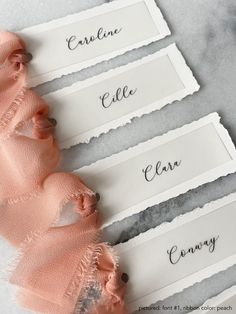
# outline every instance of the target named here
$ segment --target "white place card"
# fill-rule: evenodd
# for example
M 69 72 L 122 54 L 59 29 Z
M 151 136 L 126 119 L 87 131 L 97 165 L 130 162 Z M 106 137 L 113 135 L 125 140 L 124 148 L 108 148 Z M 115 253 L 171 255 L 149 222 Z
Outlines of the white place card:
M 131 121 L 132 118 L 141 116 L 161 108 L 174 101 L 182 99 L 188 95 L 192 94 L 198 90 L 199 86 L 197 82 L 178 48 L 174 44 L 154 54 L 137 61 L 102 74 L 93 78 L 75 84 L 70 87 L 49 94 L 43 97 L 51 108 L 51 115 L 58 121 L 57 135 L 61 148 L 68 148 L 73 145 L 83 142 L 87 142 L 92 138 Z
M 199 309 L 196 310 L 190 313 L 194 314 L 218 314 L 227 313 L 232 314 L 236 313 L 236 286 L 232 286 L 232 287 L 226 290 L 220 294 L 213 298 L 205 302 L 204 305 L 200 306 Z
M 101 197 L 99 204 L 100 210 L 104 218 L 104 227 L 114 222 L 141 211 L 149 207 L 177 196 L 208 182 L 215 180 L 220 177 L 236 171 L 236 151 L 231 139 L 227 131 L 220 122 L 220 118 L 217 113 L 213 113 L 197 121 L 162 135 L 122 152 L 75 171 L 81 176 L 92 189 L 100 193 Z
M 236 240 L 236 230 L 235 226 L 236 212 L 236 193 L 208 204 L 202 208 L 193 211 L 177 218 L 172 223 L 165 223 L 158 227 L 150 230 L 134 238 L 126 243 L 115 246 L 120 258 L 120 263 L 123 270 L 130 275 L 129 285 L 127 291 L 127 302 L 131 312 L 164 299 L 178 292 L 217 273 L 230 267 L 236 263 L 236 248 L 234 244 Z
M 19 32 L 21 36 L 25 39 L 28 49 L 34 57 L 29 70 L 30 84 L 34 86 L 42 83 L 82 69 L 108 59 L 115 57 L 133 49 L 149 44 L 154 41 L 161 39 L 170 34 L 169 29 L 163 17 L 154 0 L 117 0 L 76 14 L 75 14 L 25 29 Z

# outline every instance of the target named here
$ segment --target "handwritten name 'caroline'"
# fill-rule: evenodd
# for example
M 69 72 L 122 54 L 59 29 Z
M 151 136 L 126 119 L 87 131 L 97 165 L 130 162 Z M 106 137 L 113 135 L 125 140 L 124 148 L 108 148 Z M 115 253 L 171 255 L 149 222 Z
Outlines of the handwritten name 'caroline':
M 102 41 L 102 40 L 116 36 L 122 31 L 122 28 L 116 28 L 112 30 L 106 30 L 102 27 L 100 27 L 96 33 L 82 38 L 77 37 L 79 36 L 73 35 L 68 38 L 66 38 L 66 40 L 68 47 L 69 50 L 74 50 L 78 48 L 83 46 L 87 46 L 97 41 Z
M 153 181 L 156 178 L 163 175 L 164 174 L 169 172 L 173 172 L 176 168 L 180 167 L 182 161 L 180 159 L 179 161 L 169 162 L 168 162 L 165 164 L 164 165 L 162 161 L 158 161 L 156 164 L 156 165 L 149 164 L 146 168 L 142 169 L 142 171 L 144 174 L 145 180 L 149 182 Z
M 178 249 L 180 248 L 176 245 L 175 245 L 169 250 L 167 250 L 167 255 L 168 253 L 170 263 L 174 265 L 178 263 L 181 259 L 186 257 L 186 256 L 190 254 L 194 254 L 201 250 L 205 248 L 208 248 L 209 253 L 213 253 L 215 251 L 216 245 L 217 240 L 218 242 L 219 236 L 216 236 L 202 242 L 200 242 L 193 246 L 186 249 Z

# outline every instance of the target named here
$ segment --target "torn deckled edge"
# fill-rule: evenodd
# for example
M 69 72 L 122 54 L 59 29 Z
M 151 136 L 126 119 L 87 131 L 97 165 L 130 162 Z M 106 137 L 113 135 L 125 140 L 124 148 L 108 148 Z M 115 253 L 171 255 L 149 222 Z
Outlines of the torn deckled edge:
M 68 148 L 82 142 L 87 142 L 93 137 L 97 137 L 101 134 L 130 122 L 135 117 L 140 117 L 143 115 L 162 108 L 166 105 L 181 100 L 199 90 L 200 87 L 193 75 L 192 71 L 187 65 L 185 60 L 175 44 L 172 45 L 142 59 L 117 68 L 81 82 L 76 83 L 71 86 L 44 96 L 45 101 L 50 104 L 52 116 L 58 121 L 57 137 L 61 148 Z
M 201 281 L 227 269 L 236 263 L 236 253 L 233 246 L 229 246 L 227 241 L 236 238 L 236 229 L 234 228 L 232 214 L 236 216 L 235 205 L 236 207 L 236 192 L 227 196 L 207 204 L 203 207 L 177 217 L 170 223 L 166 222 L 159 226 L 139 235 L 125 243 L 119 244 L 114 247 L 120 256 L 120 261 L 123 268 L 129 275 L 130 279 L 130 286 L 128 290 L 128 301 L 130 311 L 134 311 L 141 308 L 165 299 Z M 210 253 L 202 247 L 191 254 L 186 254 L 180 261 L 175 264 L 171 264 L 167 253 L 170 245 L 179 245 L 184 249 L 188 248 L 206 240 L 206 235 L 210 238 L 214 236 L 218 237 L 218 244 L 215 243 L 214 251 Z M 235 296 L 235 287 L 206 303 L 211 305 L 221 303 L 229 297 Z M 149 244 L 153 240 L 156 244 L 152 247 L 152 252 L 148 252 Z M 177 273 L 182 275 L 177 279 L 173 277 Z M 145 269 L 145 281 L 141 276 Z M 140 279 L 142 281 L 137 289 L 137 284 Z M 155 262 L 152 261 L 153 256 L 157 256 Z M 148 288 L 148 292 L 146 286 L 149 281 Z M 142 264 L 145 258 L 145 265 Z M 198 228 L 202 232 L 197 232 Z
M 225 311 L 232 311 L 232 313 L 236 312 L 236 287 L 235 285 L 230 288 L 224 291 L 218 295 L 208 300 L 201 306 L 196 310 L 191 313 L 194 314 L 204 314 L 213 313 L 211 314 L 219 313 L 220 310 L 221 312 L 221 309 Z M 233 308 L 227 310 L 228 306 L 229 307 Z
M 104 219 L 104 227 L 144 210 L 147 208 L 168 200 L 204 184 L 215 180 L 222 176 L 225 176 L 236 171 L 236 152 L 235 147 L 227 131 L 220 122 L 220 116 L 216 113 L 212 113 L 196 121 L 145 142 L 102 160 L 100 160 L 89 166 L 83 167 L 75 171 L 83 178 L 92 189 L 99 192 L 101 196 L 99 207 Z
M 19 34 L 23 37 L 27 44 L 28 49 L 34 57 L 29 68 L 30 85 L 35 86 L 47 81 L 49 81 L 67 74 L 75 72 L 103 61 L 113 58 L 126 52 L 149 44 L 170 35 L 170 31 L 161 13 L 154 0 L 116 0 L 76 14 L 71 15 L 46 23 L 38 25 L 19 31 Z

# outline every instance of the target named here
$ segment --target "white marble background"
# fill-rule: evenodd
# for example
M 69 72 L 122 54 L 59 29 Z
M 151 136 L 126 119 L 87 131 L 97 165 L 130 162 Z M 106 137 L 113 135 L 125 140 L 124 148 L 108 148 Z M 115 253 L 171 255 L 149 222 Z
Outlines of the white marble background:
M 157 0 L 158 4 L 166 18 L 171 28 L 172 36 L 161 41 L 131 52 L 112 60 L 43 85 L 38 88 L 39 93 L 43 94 L 71 84 L 76 81 L 84 79 L 154 52 L 175 41 L 183 53 L 201 85 L 201 91 L 193 96 L 141 118 L 134 119 L 132 123 L 94 139 L 88 144 L 83 144 L 63 152 L 63 168 L 67 170 L 74 169 L 128 148 L 144 141 L 190 122 L 214 111 L 218 111 L 222 117 L 223 124 L 227 127 L 236 144 L 236 0 Z M 186 194 L 149 209 L 112 226 L 106 230 L 106 237 L 113 243 L 123 242 L 165 221 L 170 221 L 178 215 L 189 211 L 210 201 L 236 191 L 236 173 L 194 190 Z M 20 0 L 0 0 L 0 28 L 14 31 L 25 27 L 44 22 L 86 9 L 107 2 L 103 0 Z M 226 271 L 220 273 L 158 304 L 188 306 L 200 306 L 204 301 L 236 283 L 236 265 Z M 6 284 L 0 281 L 0 314 L 22 314 L 30 313 L 20 308 L 12 301 L 13 289 Z M 1 239 L 0 244 L 0 266 L 13 250 Z M 178 314 L 178 311 L 158 311 L 159 314 L 173 313 Z

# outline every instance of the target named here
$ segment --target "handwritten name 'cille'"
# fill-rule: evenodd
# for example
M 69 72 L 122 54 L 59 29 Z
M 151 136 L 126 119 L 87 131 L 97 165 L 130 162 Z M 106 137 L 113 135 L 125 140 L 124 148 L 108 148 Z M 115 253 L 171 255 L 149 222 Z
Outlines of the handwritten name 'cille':
M 113 104 L 124 101 L 125 100 L 135 95 L 137 91 L 137 88 L 131 89 L 133 88 L 129 88 L 129 86 L 125 85 L 125 86 L 117 88 L 115 92 L 113 93 L 107 92 L 100 96 L 101 103 L 104 108 L 110 108 Z

